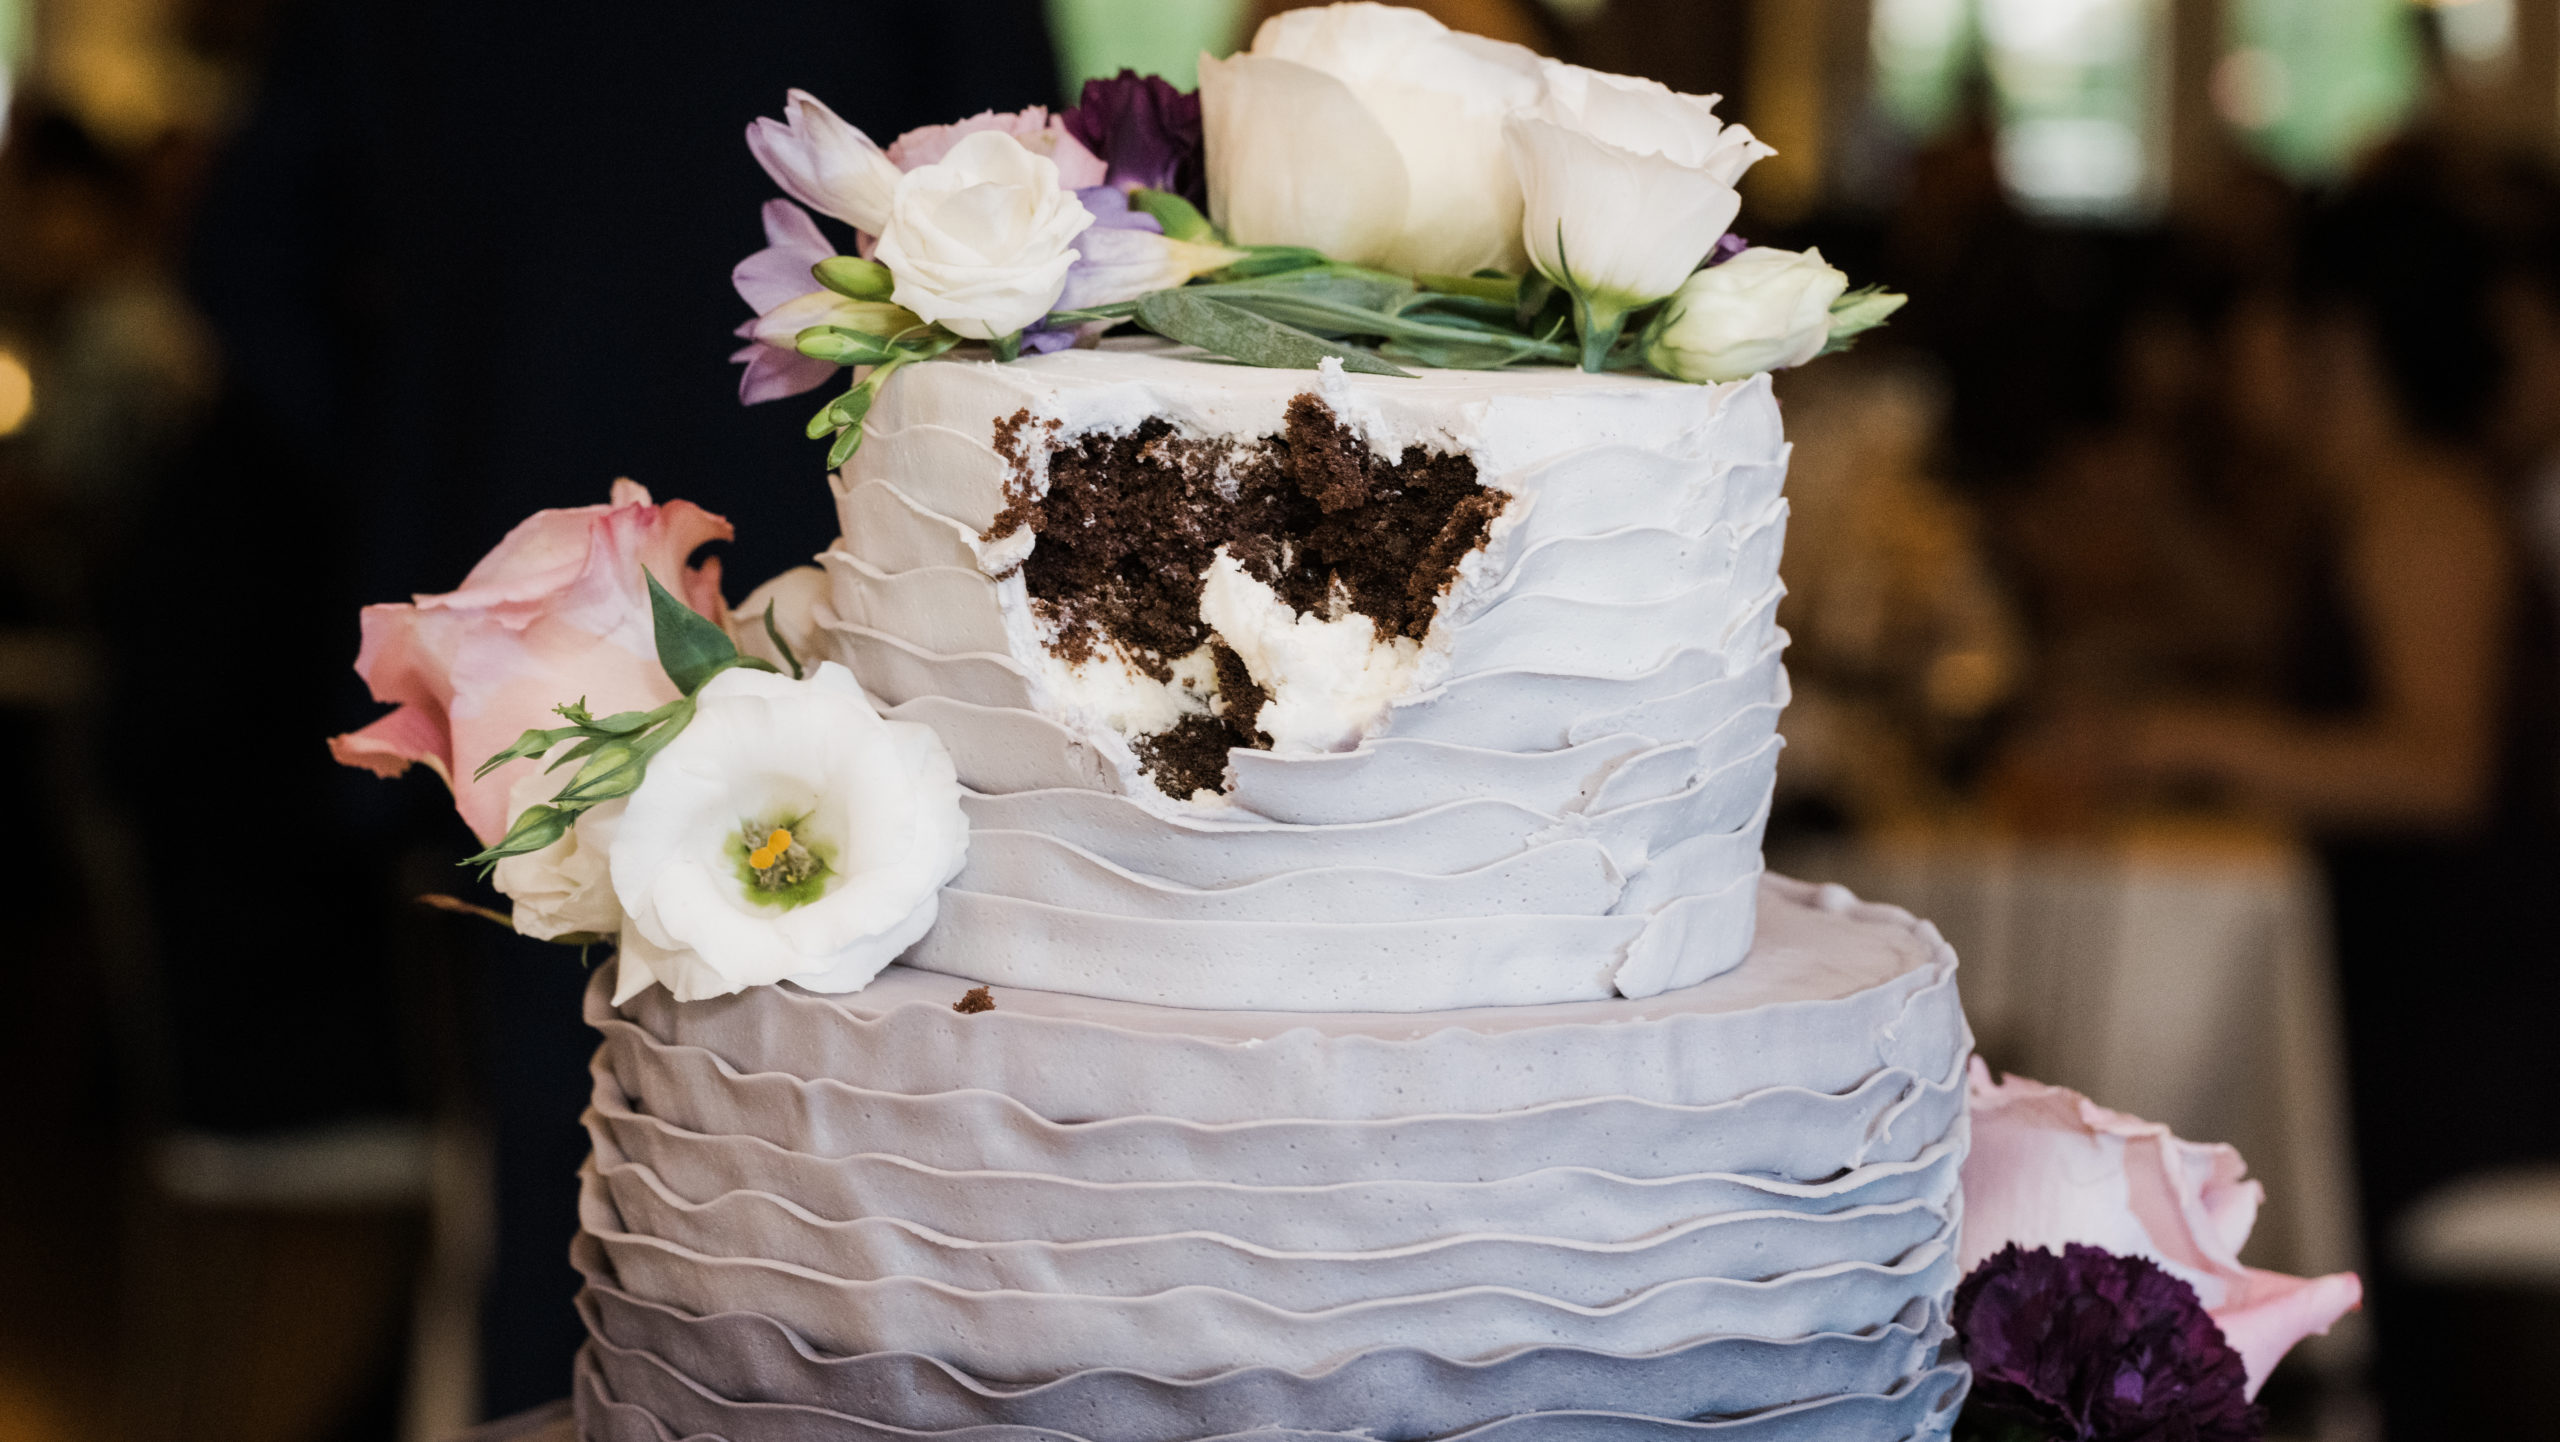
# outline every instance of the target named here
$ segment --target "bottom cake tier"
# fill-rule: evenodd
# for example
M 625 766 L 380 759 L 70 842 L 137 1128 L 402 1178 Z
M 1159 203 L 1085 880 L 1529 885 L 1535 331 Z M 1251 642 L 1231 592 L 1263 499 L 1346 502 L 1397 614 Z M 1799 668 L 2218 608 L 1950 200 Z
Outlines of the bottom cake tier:
M 1772 876 L 1763 881 L 1757 942 L 1745 963 L 1702 985 L 1650 998 L 1418 1014 L 1211 1013 L 1004 988 L 964 1013 L 967 980 L 900 967 L 843 997 L 773 987 L 682 1005 L 654 990 L 613 1009 L 609 969 L 590 988 L 587 1015 L 600 1031 L 577 1264 L 589 1331 L 574 1395 L 589 1442 L 803 1442 L 927 1436 L 986 1442 L 1202 1442 L 1211 1438 L 1564 1439 L 1691 1436 L 1836 1442 L 1944 1437 L 1963 1395 L 1965 1370 L 1939 1357 L 1956 1269 L 1969 1036 L 1956 998 L 1954 956 L 1932 928 L 1895 909 Z

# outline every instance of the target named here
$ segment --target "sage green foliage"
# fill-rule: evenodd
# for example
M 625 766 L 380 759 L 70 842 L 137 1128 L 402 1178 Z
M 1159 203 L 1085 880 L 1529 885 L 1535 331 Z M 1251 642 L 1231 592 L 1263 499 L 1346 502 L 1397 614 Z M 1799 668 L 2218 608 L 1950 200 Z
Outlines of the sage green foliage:
M 502 858 L 539 851 L 566 835 L 580 813 L 596 805 L 632 794 L 644 780 L 648 764 L 692 720 L 700 687 L 722 671 L 742 667 L 779 673 L 769 662 L 740 654 L 726 632 L 670 594 L 644 567 L 660 664 L 681 697 L 651 711 L 621 712 L 599 719 L 588 713 L 583 699 L 555 708 L 569 724 L 558 728 L 527 730 L 511 745 L 482 762 L 473 775 L 478 780 L 509 761 L 543 757 L 564 743 L 571 743 L 545 769 L 553 772 L 576 761 L 579 767 L 549 803 L 530 806 L 517 816 L 500 841 L 460 863 L 481 866 L 483 876 Z M 769 605 L 766 624 L 783 655 L 792 657 L 774 625 Z

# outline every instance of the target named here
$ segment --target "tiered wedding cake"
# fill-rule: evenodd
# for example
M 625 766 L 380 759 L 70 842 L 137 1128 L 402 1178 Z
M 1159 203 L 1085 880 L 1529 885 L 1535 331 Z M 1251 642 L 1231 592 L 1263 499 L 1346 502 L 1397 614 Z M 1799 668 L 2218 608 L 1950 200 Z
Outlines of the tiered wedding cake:
M 1373 376 L 1245 368 L 1139 341 L 1033 359 L 916 366 L 885 393 L 836 489 L 844 539 L 826 558 L 825 644 L 893 718 L 931 726 L 955 759 L 970 825 L 967 861 L 906 963 L 841 996 L 770 985 L 691 1002 L 597 978 L 588 1014 L 601 1031 L 580 1261 L 592 1338 L 578 1381 L 590 1439 L 1371 1437 L 1897 1439 L 1943 1435 L 1964 1374 L 1937 1361 L 1955 1266 L 1967 1040 L 1948 948 L 1907 914 L 1760 874 L 1784 683 L 1774 622 L 1785 449 L 1766 379 L 1716 387 L 1560 370 Z

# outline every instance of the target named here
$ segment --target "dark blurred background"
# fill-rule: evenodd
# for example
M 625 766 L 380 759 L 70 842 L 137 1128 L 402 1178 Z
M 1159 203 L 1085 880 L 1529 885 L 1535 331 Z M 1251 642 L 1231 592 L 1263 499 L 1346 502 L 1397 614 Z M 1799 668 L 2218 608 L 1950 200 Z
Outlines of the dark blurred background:
M 1796 690 L 1771 863 L 1933 915 L 1965 955 L 1968 1008 L 1989 1058 L 2244 1151 L 2272 1193 L 2248 1257 L 2288 1271 L 2365 1270 L 2369 1311 L 2292 1358 L 2269 1390 L 2281 1437 L 2560 1437 L 2545 1390 L 2560 1370 L 2560 931 L 2560 631 L 2560 0 L 1443 0 L 1449 24 L 1705 93 L 1780 149 L 1747 179 L 1743 229 L 1912 295 L 1890 330 L 1779 383 L 1795 445 L 1785 611 Z M 1191 81 L 1197 52 L 1234 49 L 1265 9 L 1243 0 L 762 0 L 744 5 L 240 0 L 0 0 L 0 999 L 0 1080 L 13 1156 L 0 1165 L 0 1442 L 435 1440 L 566 1391 L 569 1193 L 584 1080 L 576 959 L 409 899 L 455 889 L 467 837 L 429 776 L 391 783 L 332 767 L 319 742 L 376 714 L 351 670 L 359 603 L 447 589 L 528 510 L 597 501 L 620 474 L 731 517 L 730 595 L 822 548 L 832 519 L 796 414 L 735 405 L 729 275 L 769 190 L 739 135 L 797 84 L 873 133 L 1047 100 L 1125 64 Z

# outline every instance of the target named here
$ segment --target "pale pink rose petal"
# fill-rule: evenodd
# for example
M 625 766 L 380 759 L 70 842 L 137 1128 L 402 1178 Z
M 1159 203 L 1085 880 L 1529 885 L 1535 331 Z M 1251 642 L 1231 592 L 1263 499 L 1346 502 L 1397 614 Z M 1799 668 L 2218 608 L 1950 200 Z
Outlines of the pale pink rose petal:
M 1057 166 L 1062 189 L 1079 190 L 1103 184 L 1108 170 L 1104 163 L 1068 130 L 1063 118 L 1050 115 L 1044 107 L 1033 106 L 1019 112 L 1003 113 L 988 111 L 951 124 L 921 127 L 902 134 L 887 149 L 888 158 L 903 172 L 940 162 L 960 139 L 969 134 L 991 130 L 1011 135 L 1028 149 L 1051 159 Z
M 725 620 L 716 559 L 691 567 L 686 561 L 699 545 L 731 535 L 727 522 L 684 501 L 655 506 L 642 486 L 618 480 L 609 505 L 541 511 L 511 531 L 454 592 L 365 609 L 357 668 L 376 698 L 399 708 L 369 726 L 330 742 L 339 761 L 393 776 L 415 761 L 431 766 L 453 786 L 459 813 L 484 842 L 497 840 L 508 824 L 507 793 L 516 776 L 538 764 L 519 760 L 476 782 L 469 773 L 528 729 L 560 725 L 553 708 L 583 698 L 597 715 L 660 705 L 677 694 L 658 665 L 643 566 L 690 606 L 717 621 Z
M 2304 1337 L 2327 1333 L 2338 1320 L 2361 1305 L 2362 1285 L 2355 1273 L 2337 1273 L 2310 1279 L 2250 1268 L 2223 1306 L 2210 1312 L 2228 1342 L 2243 1357 L 2249 1378 L 2248 1393 L 2252 1398 L 2280 1360 Z
M 2312 1331 L 2323 1331 L 2361 1295 L 2351 1273 L 2309 1281 L 2243 1267 L 2238 1260 L 2264 1195 L 2235 1148 L 2178 1139 L 2167 1127 L 2103 1107 L 2076 1092 L 2013 1076 L 1997 1083 L 1977 1056 L 1970 1073 L 1971 1147 L 1961 1175 L 1966 1202 L 1959 1257 L 1966 1271 L 2010 1244 L 2057 1251 L 2074 1242 L 2154 1260 L 2192 1286 L 2248 1365 L 2252 1394 L 2288 1347 Z

